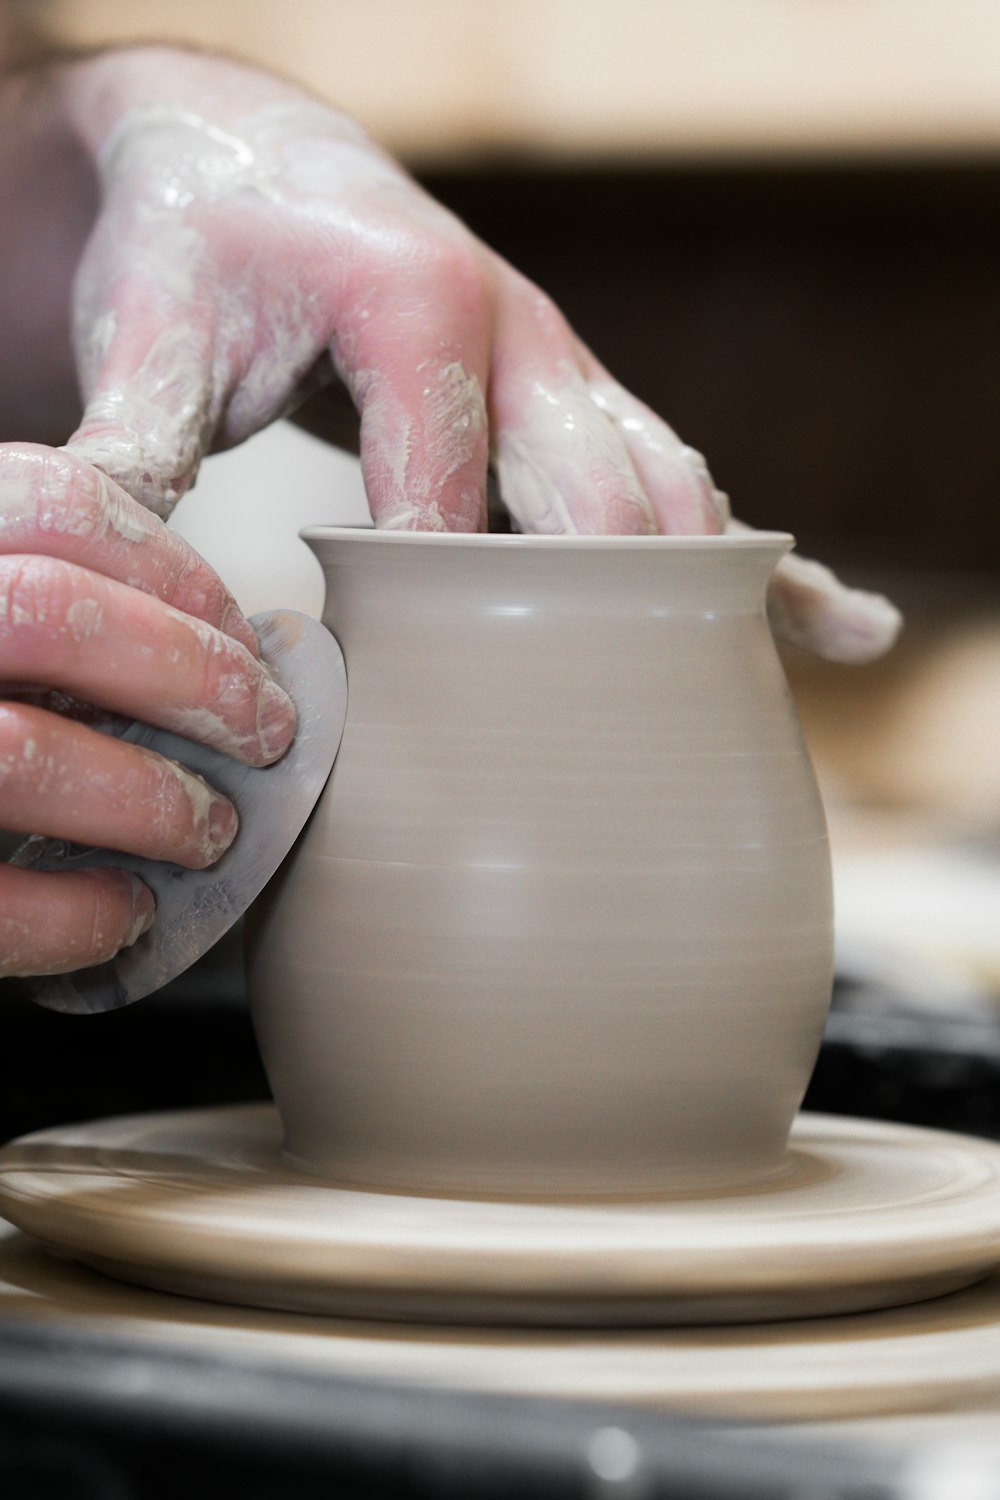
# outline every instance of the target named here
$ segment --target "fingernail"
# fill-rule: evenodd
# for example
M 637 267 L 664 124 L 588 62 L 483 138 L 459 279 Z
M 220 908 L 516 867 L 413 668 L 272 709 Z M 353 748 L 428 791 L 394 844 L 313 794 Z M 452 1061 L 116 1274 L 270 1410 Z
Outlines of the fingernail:
M 232 803 L 221 797 L 215 797 L 209 810 L 207 836 L 205 840 L 206 864 L 214 864 L 230 846 L 235 838 L 239 825 L 238 815 Z
M 149 889 L 138 876 L 130 876 L 132 892 L 132 924 L 122 946 L 128 948 L 141 936 L 150 929 L 155 918 L 155 898 Z
M 263 763 L 270 763 L 279 758 L 288 748 L 294 737 L 296 726 L 296 712 L 292 700 L 275 681 L 263 677 L 258 699 L 257 728 Z

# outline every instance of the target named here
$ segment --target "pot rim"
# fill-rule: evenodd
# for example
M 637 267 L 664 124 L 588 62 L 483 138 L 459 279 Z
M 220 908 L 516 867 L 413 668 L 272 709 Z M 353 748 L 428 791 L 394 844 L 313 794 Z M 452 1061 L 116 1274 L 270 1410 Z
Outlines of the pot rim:
M 788 532 L 757 530 L 727 534 L 670 534 L 618 535 L 568 534 L 405 531 L 331 525 L 311 525 L 301 529 L 298 534 L 303 541 L 316 542 L 340 539 L 364 540 L 372 544 L 432 547 L 546 549 L 601 551 L 657 550 L 664 551 L 789 549 L 795 547 L 795 538 Z

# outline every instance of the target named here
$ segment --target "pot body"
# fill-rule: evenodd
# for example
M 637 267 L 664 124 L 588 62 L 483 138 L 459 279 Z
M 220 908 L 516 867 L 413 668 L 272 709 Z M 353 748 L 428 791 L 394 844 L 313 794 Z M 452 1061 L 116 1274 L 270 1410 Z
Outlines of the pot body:
M 807 752 L 763 610 L 766 581 L 789 540 L 780 536 L 626 539 L 429 535 L 315 530 L 305 533 L 326 571 L 328 624 L 346 655 L 349 689 L 348 719 L 334 773 L 304 835 L 256 907 L 249 948 L 250 1003 L 292 1161 L 345 1183 L 432 1192 L 594 1195 L 679 1192 L 753 1182 L 781 1170 L 790 1125 L 809 1079 L 827 1011 L 832 975 L 831 877 L 824 816 Z

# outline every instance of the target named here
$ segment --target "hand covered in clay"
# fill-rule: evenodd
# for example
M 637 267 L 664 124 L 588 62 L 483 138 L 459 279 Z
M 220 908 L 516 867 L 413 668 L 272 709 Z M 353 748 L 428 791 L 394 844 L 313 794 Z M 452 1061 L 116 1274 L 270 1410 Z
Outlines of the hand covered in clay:
M 282 755 L 294 733 L 294 708 L 259 661 L 254 633 L 217 575 L 191 548 L 115 483 L 78 458 L 37 445 L 15 444 L 0 446 L 0 827 L 18 833 L 43 834 L 200 868 L 213 864 L 231 842 L 238 826 L 235 807 L 200 778 L 154 753 L 100 732 L 74 711 L 83 704 L 176 731 L 253 765 L 265 765 Z M 153 896 L 137 876 L 110 869 L 49 874 L 0 864 L 0 975 L 55 973 L 99 963 L 136 939 L 153 921 Z
M 726 498 L 716 490 L 702 458 L 603 369 L 548 299 L 428 196 L 350 120 L 280 81 L 228 61 L 141 48 L 75 63 L 67 70 L 70 116 L 99 170 L 102 205 L 77 278 L 74 323 L 87 412 L 69 447 L 164 517 L 193 480 L 204 452 L 240 442 L 325 382 L 342 381 L 360 416 L 360 455 L 375 524 L 385 528 L 471 530 L 485 526 L 487 469 L 492 462 L 503 499 L 521 530 L 567 533 L 716 533 L 730 525 Z M 772 590 L 772 618 L 783 637 L 837 659 L 861 661 L 888 648 L 900 619 L 885 599 L 848 590 L 820 566 L 791 557 L 781 563 Z

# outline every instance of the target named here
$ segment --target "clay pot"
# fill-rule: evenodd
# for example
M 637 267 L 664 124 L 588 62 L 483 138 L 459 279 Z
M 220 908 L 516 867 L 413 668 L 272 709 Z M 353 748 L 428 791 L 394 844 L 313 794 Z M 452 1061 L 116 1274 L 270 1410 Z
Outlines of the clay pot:
M 759 1181 L 781 1170 L 790 1125 L 809 1078 L 827 1011 L 832 971 L 831 877 L 823 812 L 805 746 L 764 615 L 765 584 L 791 539 L 774 533 L 702 538 L 516 537 L 317 530 L 304 533 L 326 571 L 328 624 L 345 652 L 349 684 L 348 719 L 334 774 L 308 828 L 257 907 L 248 965 L 255 1024 L 293 1162 L 344 1183 L 432 1192 L 592 1195 L 677 1193 Z

